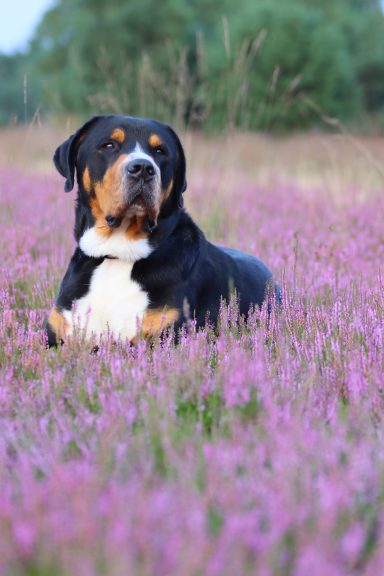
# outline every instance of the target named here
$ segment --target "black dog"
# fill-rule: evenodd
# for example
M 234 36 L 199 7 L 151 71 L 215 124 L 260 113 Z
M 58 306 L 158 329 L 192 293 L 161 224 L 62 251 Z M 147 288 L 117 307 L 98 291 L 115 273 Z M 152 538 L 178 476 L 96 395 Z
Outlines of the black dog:
M 62 282 L 56 304 L 47 321 L 48 343 L 52 345 L 64 340 L 77 325 L 89 336 L 110 333 L 114 336 L 134 340 L 139 332 L 145 335 L 155 334 L 172 323 L 178 329 L 185 320 L 186 306 L 198 326 L 217 321 L 221 298 L 229 299 L 231 289 L 238 293 L 240 313 L 247 314 L 251 305 L 261 306 L 269 286 L 273 287 L 279 300 L 279 289 L 274 284 L 271 273 L 265 265 L 253 256 L 231 249 L 217 247 L 210 243 L 183 208 L 182 194 L 186 188 L 186 166 L 184 152 L 178 137 L 170 127 L 156 121 L 122 116 L 99 116 L 91 119 L 57 149 L 54 156 L 54 163 L 60 174 L 66 178 L 65 192 L 73 190 L 76 172 L 78 187 L 74 236 L 78 244 Z

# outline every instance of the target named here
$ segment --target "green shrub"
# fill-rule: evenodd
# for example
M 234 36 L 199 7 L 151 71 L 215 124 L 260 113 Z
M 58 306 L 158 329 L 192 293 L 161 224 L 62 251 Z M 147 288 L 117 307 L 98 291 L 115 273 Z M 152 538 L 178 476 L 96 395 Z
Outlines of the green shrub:
M 17 54 L 10 56 L 0 54 L 0 125 L 12 122 L 29 121 L 38 109 L 38 105 L 40 89 L 39 83 L 31 72 L 31 62 L 28 56 L 21 54 Z
M 342 119 L 351 118 L 358 110 L 360 90 L 356 80 L 354 65 L 349 53 L 341 30 L 316 9 L 308 8 L 292 0 L 284 3 L 264 0 L 256 3 L 247 3 L 243 10 L 228 21 L 232 47 L 230 58 L 225 59 L 216 45 L 211 51 L 209 69 L 213 74 L 210 96 L 213 102 L 211 120 L 215 125 L 224 122 L 223 111 L 232 105 L 232 123 L 248 128 L 281 129 L 304 127 L 320 121 L 306 102 L 308 98 L 327 115 L 334 115 Z M 253 41 L 258 37 L 262 42 L 259 48 Z
M 323 125 L 324 116 L 355 124 L 368 116 L 382 117 L 384 108 L 384 16 L 378 0 L 238 0 L 164 0 L 160 3 L 153 0 L 112 0 L 106 3 L 95 0 L 59 0 L 45 15 L 26 54 L 0 58 L 0 123 L 8 122 L 11 117 L 29 119 L 41 97 L 44 109 L 57 116 L 70 114 L 85 117 L 92 113 L 119 112 L 134 115 L 156 117 L 179 125 L 184 123 L 215 131 L 227 127 L 281 131 Z M 28 104 L 24 105 L 23 78 L 26 73 L 30 87 Z

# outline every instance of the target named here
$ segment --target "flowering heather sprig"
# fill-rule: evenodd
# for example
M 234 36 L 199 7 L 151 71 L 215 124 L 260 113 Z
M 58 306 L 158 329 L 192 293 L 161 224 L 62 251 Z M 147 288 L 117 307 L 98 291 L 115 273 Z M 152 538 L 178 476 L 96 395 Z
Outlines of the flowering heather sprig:
M 338 207 L 323 198 L 320 191 L 309 194 L 293 187 L 256 188 L 244 182 L 236 191 L 236 202 L 224 195 L 218 218 L 222 224 L 216 240 L 250 251 L 266 261 L 283 283 L 284 310 L 254 310 L 246 326 L 237 316 L 235 301 L 222 307 L 220 328 L 196 332 L 191 321 L 175 346 L 171 335 L 151 344 L 141 340 L 136 347 L 104 340 L 94 355 L 79 335 L 58 349 L 45 349 L 42 325 L 73 247 L 72 232 L 72 197 L 61 193 L 61 181 L 4 170 L 0 171 L 0 232 L 2 239 L 0 265 L 0 574 L 87 575 L 225 576 L 263 574 L 313 576 L 358 574 L 377 575 L 384 571 L 383 328 L 384 324 L 383 229 L 384 198 L 367 199 L 364 203 Z M 192 205 L 205 191 L 192 181 Z

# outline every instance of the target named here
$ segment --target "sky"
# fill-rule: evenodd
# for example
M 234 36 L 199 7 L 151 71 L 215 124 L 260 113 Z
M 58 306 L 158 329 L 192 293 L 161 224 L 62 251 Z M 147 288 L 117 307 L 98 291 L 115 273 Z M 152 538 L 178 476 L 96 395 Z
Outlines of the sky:
M 29 40 L 32 36 L 35 29 L 45 11 L 55 3 L 55 0 L 6 0 L 2 2 L 0 25 L 0 53 L 12 54 L 12 53 L 26 48 Z M 384 9 L 384 0 L 381 0 L 382 5 Z
M 0 52 L 8 54 L 25 49 L 37 25 L 41 19 L 45 11 L 54 4 L 54 0 L 5 0 L 0 2 L 1 6 L 0 31 Z

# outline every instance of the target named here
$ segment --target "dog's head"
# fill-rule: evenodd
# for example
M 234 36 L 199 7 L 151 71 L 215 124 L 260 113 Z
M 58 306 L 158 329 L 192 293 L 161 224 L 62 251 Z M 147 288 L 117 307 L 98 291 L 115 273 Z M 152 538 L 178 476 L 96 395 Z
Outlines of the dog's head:
M 181 195 L 186 188 L 186 169 L 184 152 L 179 139 L 173 129 L 166 125 L 153 120 L 114 115 L 93 117 L 57 148 L 54 157 L 55 166 L 62 176 L 66 177 L 65 192 L 73 190 L 76 175 L 79 188 L 79 202 L 88 208 L 92 216 L 96 231 L 103 236 L 110 236 L 124 221 L 128 227 L 132 226 L 150 233 L 157 225 L 159 216 L 167 214 L 182 204 Z

